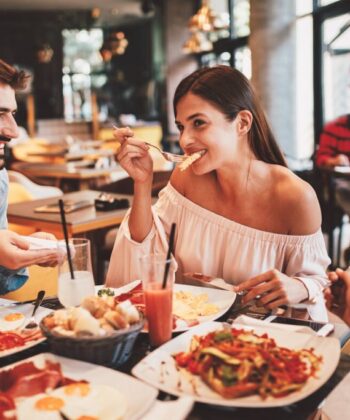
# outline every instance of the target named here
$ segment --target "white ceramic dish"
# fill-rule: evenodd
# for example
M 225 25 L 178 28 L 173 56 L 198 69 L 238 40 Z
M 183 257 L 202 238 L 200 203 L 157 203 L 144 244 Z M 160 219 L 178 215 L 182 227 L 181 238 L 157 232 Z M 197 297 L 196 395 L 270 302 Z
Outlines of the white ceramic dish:
M 6 370 L 20 363 L 33 361 L 36 364 L 43 366 L 46 358 L 60 363 L 63 375 L 70 378 L 80 380 L 86 380 L 91 383 L 108 385 L 117 389 L 124 394 L 128 402 L 128 408 L 124 419 L 133 420 L 140 419 L 147 410 L 153 405 L 158 394 L 156 389 L 126 374 L 104 367 L 63 357 L 47 353 L 43 353 L 38 355 L 5 367 L 0 370 Z
M 191 292 L 193 295 L 206 294 L 208 295 L 208 303 L 216 304 L 219 309 L 218 313 L 208 316 L 199 316 L 198 319 L 199 323 L 216 320 L 226 313 L 230 308 L 233 304 L 236 298 L 236 293 L 234 292 L 223 290 L 209 288 L 193 286 L 181 284 L 174 284 L 174 291 L 182 291 Z M 116 296 L 117 296 L 123 293 L 126 293 L 135 287 L 141 282 L 137 280 L 119 288 L 113 289 Z M 181 325 L 174 329 L 173 332 L 181 332 L 186 331 L 192 327 Z M 95 289 L 100 290 L 98 289 L 104 288 L 100 286 Z
M 12 307 L 0 308 L 0 319 L 5 316 L 9 313 L 18 312 L 22 313 L 26 318 L 25 322 L 23 324 L 24 326 L 28 322 L 31 316 L 34 306 L 31 304 L 24 304 L 26 305 L 16 306 Z M 28 342 L 23 346 L 12 348 L 12 349 L 0 351 L 0 358 L 25 350 L 38 344 L 47 338 L 43 337 L 37 340 Z M 35 315 L 35 320 L 39 325 L 40 320 L 47 315 L 52 312 L 52 310 L 44 307 L 39 307 Z M 10 300 L 4 299 L 0 299 L 0 307 L 2 302 L 5 303 L 11 302 Z
M 284 397 L 278 398 L 270 397 L 263 401 L 258 395 L 232 399 L 225 399 L 211 389 L 197 376 L 192 375 L 186 371 L 177 369 L 172 355 L 189 349 L 190 340 L 193 335 L 203 335 L 222 328 L 222 324 L 217 322 L 210 322 L 195 327 L 171 340 L 154 351 L 147 356 L 133 368 L 132 374 L 137 377 L 165 392 L 178 396 L 187 395 L 200 402 L 222 406 L 231 407 L 266 408 L 283 406 L 295 403 L 311 394 L 321 387 L 329 378 L 337 366 L 340 354 L 340 348 L 339 341 L 334 338 L 328 338 L 282 330 L 254 327 L 254 331 L 259 334 L 267 333 L 276 340 L 276 344 L 289 348 L 314 348 L 316 355 L 323 355 L 323 362 L 316 378 L 310 378 L 303 388 Z M 246 326 L 233 325 L 237 328 L 253 329 Z

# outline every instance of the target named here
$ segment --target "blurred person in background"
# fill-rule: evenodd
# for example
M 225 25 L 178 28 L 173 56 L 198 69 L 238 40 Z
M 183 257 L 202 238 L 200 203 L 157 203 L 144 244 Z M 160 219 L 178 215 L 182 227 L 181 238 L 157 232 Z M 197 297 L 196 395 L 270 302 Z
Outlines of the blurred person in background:
M 45 266 L 49 266 L 56 265 L 59 258 L 58 251 L 55 250 L 34 252 L 29 250 L 29 243 L 12 232 L 7 231 L 7 202 L 9 181 L 7 172 L 5 168 L 5 157 L 4 148 L 12 139 L 18 136 L 18 128 L 14 117 L 17 107 L 15 96 L 15 91 L 24 88 L 26 85 L 28 77 L 23 71 L 19 71 L 2 60 L 0 60 L 0 295 L 18 289 L 27 281 L 28 277 L 27 271 L 23 267 L 28 265 L 37 264 Z M 54 235 L 47 233 L 36 233 L 31 236 L 47 239 L 55 239 Z M 24 258 L 24 252 L 29 252 Z
M 336 119 L 326 124 L 320 137 L 320 141 L 316 155 L 316 165 L 320 168 L 325 167 L 350 166 L 350 113 L 339 117 Z M 349 179 L 339 178 L 334 179 L 335 185 L 335 192 L 336 202 L 343 212 L 350 216 L 350 184 Z M 348 247 L 344 254 L 347 265 L 350 263 L 350 247 Z
M 318 167 L 329 166 L 329 167 L 342 166 L 350 166 L 350 114 L 344 115 L 326 124 L 320 137 L 319 146 L 316 155 L 316 163 Z

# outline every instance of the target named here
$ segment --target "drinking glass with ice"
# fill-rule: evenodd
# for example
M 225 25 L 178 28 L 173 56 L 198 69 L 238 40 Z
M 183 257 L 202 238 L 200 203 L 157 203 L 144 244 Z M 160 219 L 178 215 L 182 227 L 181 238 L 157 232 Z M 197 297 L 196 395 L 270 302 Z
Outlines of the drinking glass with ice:
M 64 259 L 59 266 L 58 287 L 58 297 L 61 304 L 66 307 L 73 306 L 79 306 L 82 301 L 86 296 L 90 296 L 95 294 L 95 286 L 91 262 L 91 251 L 90 240 L 83 238 L 74 238 L 69 240 L 69 245 L 72 261 L 74 278 L 72 278 L 67 257 Z

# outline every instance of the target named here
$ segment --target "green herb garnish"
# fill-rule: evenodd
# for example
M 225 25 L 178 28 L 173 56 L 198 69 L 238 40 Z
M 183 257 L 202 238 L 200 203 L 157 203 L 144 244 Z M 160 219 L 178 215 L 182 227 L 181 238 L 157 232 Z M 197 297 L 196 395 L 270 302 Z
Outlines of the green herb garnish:
M 101 289 L 98 291 L 98 295 L 99 297 L 108 296 L 114 296 L 115 294 L 115 293 L 112 289 L 108 288 L 103 288 L 105 289 Z

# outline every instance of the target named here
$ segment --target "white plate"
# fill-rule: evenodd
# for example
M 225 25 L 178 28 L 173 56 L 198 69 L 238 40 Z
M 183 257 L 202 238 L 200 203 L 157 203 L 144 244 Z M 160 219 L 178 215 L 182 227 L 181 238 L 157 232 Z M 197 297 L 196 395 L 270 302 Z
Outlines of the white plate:
M 117 389 L 125 396 L 128 402 L 128 409 L 124 419 L 133 420 L 139 419 L 153 404 L 158 394 L 156 389 L 126 374 L 104 367 L 63 357 L 47 353 L 43 353 L 33 357 L 28 358 L 14 364 L 6 366 L 0 370 L 6 370 L 20 363 L 33 361 L 37 364 L 44 365 L 44 360 L 47 359 L 58 361 L 61 365 L 63 376 L 78 380 L 82 379 L 94 384 L 101 384 L 108 385 Z
M 173 339 L 148 355 L 132 369 L 132 374 L 137 377 L 165 392 L 179 396 L 189 395 L 197 401 L 209 404 L 232 407 L 267 408 L 283 406 L 295 403 L 313 393 L 329 379 L 337 366 L 340 354 L 340 345 L 338 340 L 334 338 L 327 338 L 287 331 L 265 328 L 254 327 L 254 331 L 259 334 L 267 333 L 276 340 L 277 345 L 297 349 L 314 347 L 316 355 L 323 355 L 323 362 L 317 374 L 317 378 L 310 378 L 302 389 L 281 398 L 274 398 L 270 397 L 263 401 L 258 395 L 232 399 L 225 399 L 211 389 L 197 376 L 192 375 L 186 371 L 177 369 L 172 355 L 184 351 L 188 351 L 192 335 L 203 335 L 222 328 L 222 324 L 218 322 L 210 322 L 195 327 Z M 253 329 L 246 326 L 234 325 L 235 328 Z
M 218 312 L 212 315 L 206 316 L 199 316 L 198 319 L 199 323 L 216 320 L 227 312 L 233 304 L 236 298 L 236 293 L 231 291 L 222 290 L 181 284 L 174 284 L 174 291 L 182 291 L 191 292 L 195 296 L 201 294 L 207 294 L 208 298 L 208 303 L 215 304 L 219 308 Z M 127 293 L 139 284 L 141 280 L 137 280 L 119 288 L 113 289 L 116 296 L 117 296 L 123 293 Z M 181 325 L 172 331 L 175 332 L 181 332 L 186 331 L 194 327 L 190 327 L 186 325 Z M 98 290 L 105 287 L 100 286 L 96 288 Z
M 7 314 L 13 312 L 19 312 L 23 314 L 27 318 L 23 325 L 26 325 L 30 318 L 34 307 L 32 304 L 25 304 L 25 305 L 9 307 L 4 308 L 0 308 L 0 317 L 3 317 Z M 34 346 L 43 341 L 47 338 L 43 337 L 40 339 L 28 342 L 24 346 L 12 348 L 8 350 L 0 351 L 0 358 L 22 351 Z M 48 315 L 53 310 L 44 307 L 39 307 L 35 315 L 35 319 L 38 324 L 44 316 Z M 2 303 L 8 303 L 12 301 L 5 299 L 0 299 L 0 307 Z

